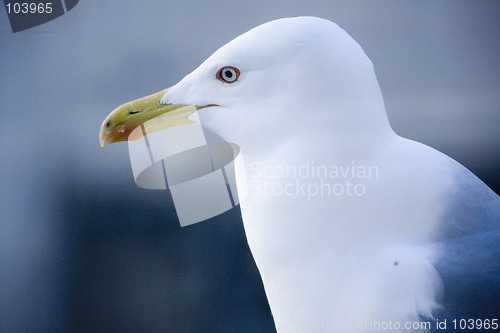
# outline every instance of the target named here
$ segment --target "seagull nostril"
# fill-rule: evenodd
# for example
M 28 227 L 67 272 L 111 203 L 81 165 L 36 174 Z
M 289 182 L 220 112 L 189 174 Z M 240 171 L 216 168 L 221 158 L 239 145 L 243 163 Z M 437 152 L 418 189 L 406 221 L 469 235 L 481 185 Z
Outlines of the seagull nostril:
M 111 124 L 110 120 L 107 121 L 105 126 L 108 128 L 112 125 Z
M 133 110 L 135 111 L 130 111 L 129 114 L 132 115 L 142 112 L 144 110 Z

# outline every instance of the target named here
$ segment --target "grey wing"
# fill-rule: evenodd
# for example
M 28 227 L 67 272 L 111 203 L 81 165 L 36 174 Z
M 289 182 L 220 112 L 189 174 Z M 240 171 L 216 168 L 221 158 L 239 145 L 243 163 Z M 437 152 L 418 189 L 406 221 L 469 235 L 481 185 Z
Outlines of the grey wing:
M 457 164 L 452 167 L 459 188 L 448 199 L 449 208 L 443 218 L 443 222 L 437 239 L 439 250 L 435 265 L 443 280 L 444 288 L 442 307 L 433 314 L 435 318 L 441 320 L 447 319 L 448 324 L 446 332 L 453 332 L 451 320 L 470 319 L 492 319 L 500 317 L 500 197 L 468 170 Z M 479 326 L 471 330 L 471 332 L 480 332 Z M 465 332 L 468 330 L 458 329 L 456 331 Z M 488 332 L 497 331 L 490 328 Z

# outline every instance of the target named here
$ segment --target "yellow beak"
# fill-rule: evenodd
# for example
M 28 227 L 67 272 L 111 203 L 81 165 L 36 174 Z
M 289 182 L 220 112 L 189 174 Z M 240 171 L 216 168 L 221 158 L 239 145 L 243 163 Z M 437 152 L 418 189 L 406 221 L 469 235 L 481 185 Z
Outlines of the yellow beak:
M 178 104 L 174 105 L 170 104 L 161 104 L 160 101 L 169 88 L 159 92 L 124 104 L 115 109 L 106 117 L 101 126 L 99 137 L 100 145 L 104 146 L 111 143 L 130 140 L 135 140 L 143 136 L 141 135 L 131 135 L 132 131 L 139 126 L 143 125 L 147 121 L 164 114 L 161 124 L 159 124 L 157 129 L 161 129 L 186 124 L 192 122 L 186 118 L 200 107 Z M 142 131 L 135 131 L 134 133 L 142 133 Z

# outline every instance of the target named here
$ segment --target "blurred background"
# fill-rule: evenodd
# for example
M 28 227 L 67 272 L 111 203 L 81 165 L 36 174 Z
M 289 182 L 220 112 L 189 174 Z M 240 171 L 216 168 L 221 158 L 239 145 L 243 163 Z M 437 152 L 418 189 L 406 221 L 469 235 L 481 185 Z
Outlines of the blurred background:
M 65 15 L 43 25 L 15 34 L 11 32 L 4 7 L 0 14 L 0 332 L 274 332 L 274 326 L 260 278 L 248 248 L 238 208 L 208 221 L 180 229 L 168 191 L 142 190 L 134 184 L 126 143 L 101 148 L 98 143 L 98 131 L 104 117 L 113 109 L 124 102 L 161 90 L 177 82 L 226 42 L 259 24 L 286 16 L 314 15 L 335 21 L 360 43 L 373 62 L 384 95 L 391 124 L 400 135 L 428 144 L 464 164 L 498 193 L 500 189 L 500 63 L 500 1 L 283 1 L 265 0 L 243 1 L 85 0 Z

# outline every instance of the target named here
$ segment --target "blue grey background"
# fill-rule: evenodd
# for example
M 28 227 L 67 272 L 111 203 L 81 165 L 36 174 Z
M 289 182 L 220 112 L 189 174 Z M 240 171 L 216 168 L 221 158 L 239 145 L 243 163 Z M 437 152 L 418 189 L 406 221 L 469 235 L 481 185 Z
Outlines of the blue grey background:
M 58 19 L 32 29 L 12 34 L 5 11 L 0 12 L 0 332 L 273 332 L 273 325 L 260 280 L 247 245 L 237 208 L 211 221 L 180 229 L 168 191 L 144 191 L 134 185 L 126 144 L 111 145 L 103 149 L 98 145 L 98 131 L 103 118 L 119 104 L 165 88 L 180 80 L 219 47 L 240 34 L 261 23 L 285 16 L 313 15 L 333 20 L 345 29 L 360 43 L 374 63 L 392 126 L 400 135 L 423 142 L 444 152 L 462 163 L 499 193 L 500 130 L 500 3 L 495 1 L 252 1 L 118 1 L 86 0 Z

